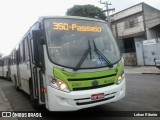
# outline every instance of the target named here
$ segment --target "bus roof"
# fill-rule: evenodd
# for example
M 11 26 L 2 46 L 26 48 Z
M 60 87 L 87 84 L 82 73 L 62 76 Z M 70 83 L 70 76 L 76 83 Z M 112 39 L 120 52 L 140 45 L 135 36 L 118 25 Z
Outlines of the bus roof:
M 9 57 L 9 55 L 5 55 L 1 57 L 0 60 L 4 59 Z
M 21 39 L 16 45 L 12 50 L 11 52 L 18 46 L 17 45 L 19 45 L 19 44 L 23 39 L 27 33 L 28 33 L 32 26 L 34 26 L 36 22 L 37 24 L 38 20 L 39 22 L 42 21 L 44 20 L 42 19 L 46 19 L 57 18 L 66 19 L 64 18 L 69 19 L 74 19 L 85 20 L 89 20 L 94 21 L 103 22 L 107 24 L 107 22 L 103 20 L 101 20 L 97 18 L 98 19 L 94 18 L 85 17 L 75 16 L 43 16 L 39 17 L 39 18 L 29 29 L 24 35 Z M 3 58 L 6 57 L 5 55 Z M 8 57 L 11 53 L 9 55 L 7 55 Z
M 39 20 L 47 19 L 52 18 L 59 18 L 66 19 L 64 18 L 69 19 L 74 19 L 87 20 L 97 21 L 102 22 L 106 22 L 106 21 L 98 19 L 97 17 L 97 19 L 95 18 L 82 17 L 78 16 L 41 16 L 43 17 L 39 17 Z

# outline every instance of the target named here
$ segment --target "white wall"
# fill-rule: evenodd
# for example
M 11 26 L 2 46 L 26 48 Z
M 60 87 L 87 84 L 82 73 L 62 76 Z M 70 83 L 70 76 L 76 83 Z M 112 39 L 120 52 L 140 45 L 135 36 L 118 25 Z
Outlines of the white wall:
M 160 10 L 158 10 L 146 4 L 144 4 L 144 15 L 146 23 L 146 27 L 149 28 L 151 28 L 155 26 L 160 24 Z
M 125 21 L 118 23 L 117 24 L 117 28 L 119 38 L 121 36 L 133 34 L 141 32 L 145 31 L 144 30 L 144 25 L 142 21 L 143 21 L 143 16 L 139 16 L 138 18 L 137 16 L 138 21 L 138 25 L 136 27 L 128 28 L 126 30 L 125 25 Z
M 146 31 L 147 35 L 147 39 L 152 39 L 156 37 L 156 33 L 155 33 L 154 29 L 147 29 Z
M 111 18 L 113 21 L 126 17 L 137 13 L 142 11 L 142 4 L 138 4 L 138 5 L 132 7 L 123 11 L 117 13 L 111 16 Z

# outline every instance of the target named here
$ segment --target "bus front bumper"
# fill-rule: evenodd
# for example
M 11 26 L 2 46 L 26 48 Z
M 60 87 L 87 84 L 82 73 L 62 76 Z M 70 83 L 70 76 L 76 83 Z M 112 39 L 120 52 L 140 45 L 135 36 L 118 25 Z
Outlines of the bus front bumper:
M 87 108 L 95 106 L 112 102 L 114 102 L 121 99 L 125 96 L 126 88 L 125 77 L 124 80 L 118 85 L 114 85 L 101 88 L 94 89 L 90 90 L 74 91 L 68 92 L 70 93 L 63 92 L 54 88 L 50 87 L 52 86 L 47 86 L 48 99 L 47 106 L 48 110 L 53 111 L 75 111 L 80 109 Z M 91 100 L 91 95 L 95 94 L 99 94 L 97 93 L 104 93 L 105 95 L 106 96 L 102 99 L 96 100 Z

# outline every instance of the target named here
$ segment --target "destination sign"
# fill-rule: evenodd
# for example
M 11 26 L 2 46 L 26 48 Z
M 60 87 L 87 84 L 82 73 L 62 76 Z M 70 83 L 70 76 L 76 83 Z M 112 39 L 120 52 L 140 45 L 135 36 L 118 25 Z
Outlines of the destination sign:
M 73 24 L 63 23 L 57 22 L 53 22 L 53 29 L 55 30 L 66 31 L 70 31 L 85 32 L 102 32 L 102 28 L 98 26 L 83 25 L 79 25 L 74 23 Z

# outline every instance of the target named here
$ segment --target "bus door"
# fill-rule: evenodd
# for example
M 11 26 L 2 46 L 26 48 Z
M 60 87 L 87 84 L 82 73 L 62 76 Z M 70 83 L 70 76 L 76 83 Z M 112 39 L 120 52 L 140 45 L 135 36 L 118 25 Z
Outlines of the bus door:
M 31 69 L 31 75 L 30 88 L 32 85 L 33 89 L 33 94 L 35 99 L 39 98 L 38 97 L 38 88 L 37 84 L 38 86 L 37 82 L 38 84 L 37 79 L 37 70 L 35 64 L 34 56 L 35 52 L 34 51 L 33 39 L 34 38 L 30 39 L 29 44 L 30 42 L 29 48 L 30 46 L 29 50 L 30 48 L 30 55 Z
M 44 73 L 42 73 L 43 69 L 42 71 L 43 67 L 42 68 L 43 61 L 42 63 L 43 55 L 43 47 L 44 46 L 40 45 L 39 40 L 41 34 L 37 31 L 32 31 L 32 37 L 34 37 L 30 40 L 31 54 L 32 60 L 31 58 L 32 63 L 31 61 L 32 65 L 31 64 L 32 73 L 31 71 L 32 77 L 32 84 L 34 88 L 34 97 L 39 100 L 40 105 L 41 104 L 44 104 L 44 93 L 43 78 L 42 74 Z
M 43 80 L 44 68 L 44 64 L 43 57 L 44 59 L 43 50 L 43 45 L 42 45 L 43 43 L 41 38 L 42 34 L 40 30 L 36 30 L 38 31 L 32 31 L 33 38 L 31 42 L 32 50 L 32 54 L 34 63 L 34 67 L 32 68 L 33 70 L 34 81 L 36 85 L 36 89 L 37 88 L 35 92 L 39 100 L 40 105 L 41 104 L 44 104 L 44 89 Z

